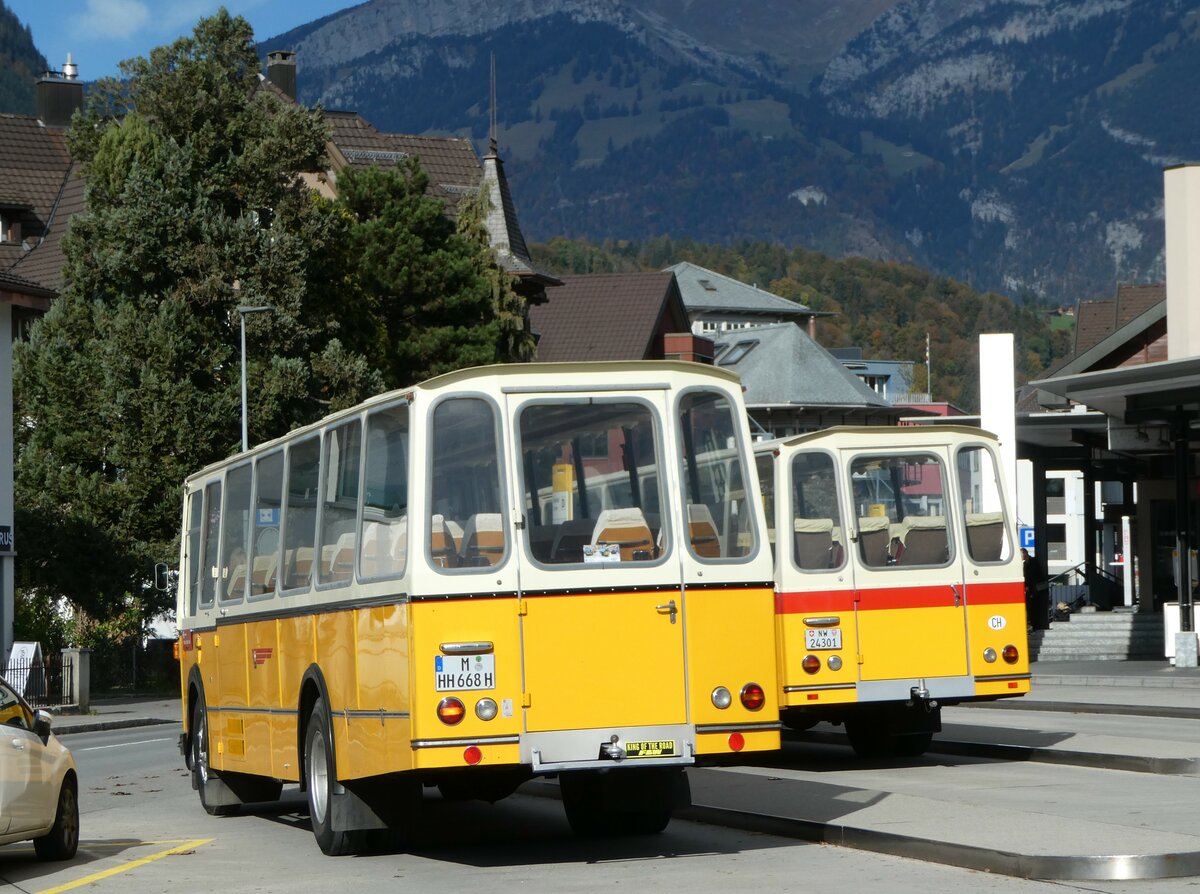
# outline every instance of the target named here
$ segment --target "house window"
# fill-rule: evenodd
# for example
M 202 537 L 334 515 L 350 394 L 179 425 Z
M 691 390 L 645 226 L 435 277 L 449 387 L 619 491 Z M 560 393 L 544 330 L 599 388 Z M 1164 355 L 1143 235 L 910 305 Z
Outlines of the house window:
M 746 357 L 749 352 L 760 343 L 756 340 L 738 341 L 727 353 L 722 356 L 718 365 L 723 366 L 733 365 L 739 362 Z

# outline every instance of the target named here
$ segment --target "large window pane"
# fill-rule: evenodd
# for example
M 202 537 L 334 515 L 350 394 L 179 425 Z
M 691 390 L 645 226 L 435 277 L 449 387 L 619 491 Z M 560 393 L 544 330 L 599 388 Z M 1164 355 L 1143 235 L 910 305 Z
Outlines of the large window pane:
M 367 421 L 364 503 L 360 534 L 359 575 L 364 578 L 400 577 L 405 569 L 408 543 L 407 510 L 409 410 L 406 404 L 380 410 L 369 415 Z
M 945 517 L 944 472 L 941 462 L 934 455 L 915 453 L 889 456 L 861 456 L 854 458 L 851 467 L 854 511 L 857 516 L 860 559 L 868 567 L 927 565 L 944 565 L 949 561 L 952 544 Z
M 361 453 L 360 422 L 355 420 L 330 430 L 325 436 L 324 481 L 318 581 L 322 583 L 343 583 L 350 581 L 356 549 L 356 524 Z
M 684 499 L 688 514 L 686 539 L 690 550 L 699 558 L 712 560 L 745 557 L 754 551 L 757 533 L 753 515 L 748 506 L 742 457 L 738 447 L 737 424 L 732 405 L 724 395 L 716 392 L 691 392 L 682 397 L 679 418 L 683 451 Z
M 439 568 L 483 568 L 502 562 L 507 550 L 507 523 L 502 514 L 500 464 L 493 405 L 478 398 L 458 398 L 441 402 L 434 411 L 431 450 L 432 459 L 431 514 L 427 539 L 430 563 Z
M 527 547 L 532 558 L 545 564 L 592 563 L 599 565 L 651 561 L 662 555 L 664 540 L 661 513 L 662 502 L 657 429 L 652 409 L 644 403 L 628 401 L 564 401 L 560 403 L 536 403 L 522 408 L 519 421 Z
M 251 496 L 251 465 L 247 463 L 229 471 L 226 477 L 222 543 L 221 600 L 226 601 L 240 600 L 246 595 L 248 539 Z
M 983 446 L 970 446 L 959 451 L 956 461 L 960 494 L 960 504 L 966 528 L 966 546 L 971 559 L 977 562 L 1008 561 L 1012 548 L 1003 510 L 999 477 L 992 453 Z
M 188 494 L 187 569 L 188 592 L 189 598 L 188 613 L 193 616 L 197 607 L 197 602 L 201 589 L 202 532 L 204 515 L 203 510 L 203 491 L 196 491 Z
M 221 502 L 222 486 L 220 482 L 212 482 L 205 487 L 204 514 L 203 551 L 200 602 L 203 607 L 213 605 L 216 585 L 219 573 L 219 533 L 221 513 Z
M 292 445 L 287 454 L 288 479 L 283 524 L 284 541 L 282 590 L 295 590 L 309 587 L 311 582 L 316 523 L 317 496 L 319 473 L 319 443 L 316 436 Z
M 833 459 L 829 454 L 816 452 L 806 453 L 795 454 L 791 462 L 793 551 L 796 565 L 803 571 L 821 571 L 841 567 L 844 562 L 844 542 L 837 495 L 837 486 Z
M 255 468 L 256 490 L 250 586 L 251 598 L 266 597 L 274 594 L 278 575 L 279 553 L 279 528 L 281 523 L 283 476 L 283 452 L 279 451 L 258 459 Z

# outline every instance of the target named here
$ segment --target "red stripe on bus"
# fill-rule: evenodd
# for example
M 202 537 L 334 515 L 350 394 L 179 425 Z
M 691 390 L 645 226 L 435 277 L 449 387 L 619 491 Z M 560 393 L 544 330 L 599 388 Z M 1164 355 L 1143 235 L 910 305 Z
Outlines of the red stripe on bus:
M 786 614 L 843 612 L 909 608 L 954 607 L 955 595 L 949 583 L 929 586 L 878 588 L 858 591 L 858 605 L 855 605 L 855 591 L 848 589 L 776 593 L 776 614 Z M 1024 602 L 1023 582 L 975 583 L 967 585 L 967 601 L 971 606 L 1017 604 Z

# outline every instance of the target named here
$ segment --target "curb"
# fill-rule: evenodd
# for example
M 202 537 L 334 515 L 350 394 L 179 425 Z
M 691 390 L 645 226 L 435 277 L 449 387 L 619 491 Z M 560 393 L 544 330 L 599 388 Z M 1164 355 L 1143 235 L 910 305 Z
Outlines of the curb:
M 1152 854 L 1088 855 L 1034 855 L 929 839 L 841 824 L 747 812 L 728 808 L 696 804 L 675 811 L 673 818 L 716 826 L 837 846 L 1025 879 L 1090 881 L 1166 879 L 1200 875 L 1200 851 Z M 520 787 L 519 793 L 542 798 L 561 799 L 557 784 L 542 781 Z
M 169 720 L 153 718 L 131 718 L 129 719 L 58 725 L 52 724 L 52 731 L 56 737 L 87 732 L 104 731 L 160 725 L 176 724 L 180 722 L 176 719 Z

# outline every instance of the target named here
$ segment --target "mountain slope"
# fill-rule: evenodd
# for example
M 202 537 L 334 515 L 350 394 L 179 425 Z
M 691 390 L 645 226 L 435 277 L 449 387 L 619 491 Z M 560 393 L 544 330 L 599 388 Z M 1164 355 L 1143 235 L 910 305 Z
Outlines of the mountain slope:
M 1054 302 L 1111 294 L 1114 282 L 1162 278 L 1161 166 L 1191 157 L 1200 122 L 1176 108 L 1180 88 L 1200 64 L 1196 0 L 740 0 L 521 0 L 496 6 L 477 0 L 374 0 L 264 42 L 263 49 L 297 49 L 301 100 L 357 110 L 385 130 L 487 136 L 489 57 L 497 55 L 501 143 L 525 228 L 531 237 L 640 238 L 664 234 L 724 242 L 757 238 L 844 254 L 911 261 L 986 288 L 1041 295 Z

